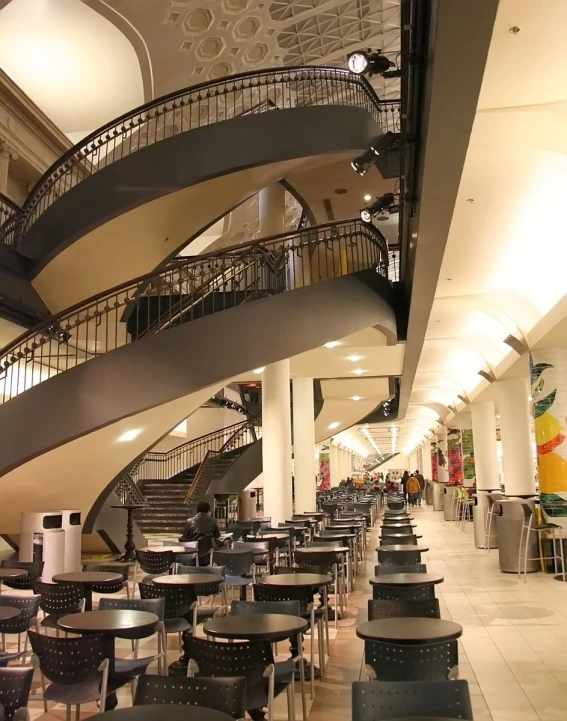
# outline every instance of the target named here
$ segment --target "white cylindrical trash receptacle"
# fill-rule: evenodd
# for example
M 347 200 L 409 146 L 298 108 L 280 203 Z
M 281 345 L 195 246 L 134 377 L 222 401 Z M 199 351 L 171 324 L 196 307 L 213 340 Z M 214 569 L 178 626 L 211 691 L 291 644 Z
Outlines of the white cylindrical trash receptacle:
M 446 488 L 447 484 L 443 482 L 433 482 L 433 493 L 432 498 L 434 511 L 444 511 L 444 489 Z
M 489 497 L 496 492 L 489 490 L 477 490 L 475 498 L 475 505 L 473 509 L 474 535 L 475 547 L 481 549 L 486 548 L 487 520 L 487 514 L 490 506 Z M 497 535 L 496 531 L 497 527 L 496 521 L 493 517 L 488 548 L 497 548 L 498 544 Z
M 82 523 L 82 515 L 80 511 L 76 510 L 62 510 L 62 528 L 65 532 L 65 553 L 64 572 L 72 572 L 81 571 L 82 567 L 81 562 L 81 545 Z
M 41 579 L 43 582 L 52 583 L 52 576 L 65 572 L 65 538 L 66 534 L 63 528 L 43 531 L 43 569 Z
M 62 511 L 46 511 L 44 512 L 21 512 L 19 554 L 19 560 L 23 562 L 33 562 L 33 543 L 35 534 L 42 534 L 45 530 L 62 529 Z

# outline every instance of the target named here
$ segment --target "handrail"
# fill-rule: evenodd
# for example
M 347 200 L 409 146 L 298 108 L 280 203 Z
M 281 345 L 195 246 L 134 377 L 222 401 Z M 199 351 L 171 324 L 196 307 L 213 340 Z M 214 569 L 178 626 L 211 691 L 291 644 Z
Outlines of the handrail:
M 186 321 L 268 295 L 284 292 L 367 269 L 374 269 L 387 279 L 388 267 L 387 243 L 379 230 L 356 219 L 312 227 L 255 241 L 245 246 L 237 246 L 216 254 L 192 257 L 153 274 L 147 274 L 74 306 L 45 321 L 23 334 L 0 352 L 0 404 L 57 374 L 104 353 Z M 159 299 L 152 304 L 150 298 Z
M 227 441 L 227 432 L 231 438 L 233 433 L 248 425 L 249 421 L 245 420 L 191 440 L 174 448 L 167 452 L 160 452 L 150 451 L 142 458 L 137 468 L 132 474 L 135 478 L 136 483 L 143 480 L 167 480 L 187 469 L 202 463 L 207 451 L 220 449 Z
M 89 135 L 68 151 L 43 174 L 30 193 L 24 206 L 25 218 L 23 223 L 22 234 L 60 197 L 87 178 L 116 161 L 167 138 L 198 128 L 245 114 L 255 114 L 271 110 L 274 104 L 281 109 L 308 106 L 348 105 L 365 109 L 378 121 L 384 120 L 384 130 L 392 129 L 391 123 L 399 125 L 399 105 L 395 111 L 391 101 L 381 101 L 365 78 L 342 68 L 318 66 L 297 66 L 243 72 L 176 91 L 138 107 L 113 120 Z
M 0 192 L 0 237 L 3 243 L 11 246 L 16 244 L 19 230 L 22 221 L 24 217 L 24 212 L 20 207 Z

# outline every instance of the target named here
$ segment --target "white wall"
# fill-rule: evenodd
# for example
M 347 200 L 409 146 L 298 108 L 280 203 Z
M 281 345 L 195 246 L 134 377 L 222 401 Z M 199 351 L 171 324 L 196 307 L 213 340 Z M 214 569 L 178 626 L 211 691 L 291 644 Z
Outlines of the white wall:
M 377 472 L 382 472 L 385 476 L 388 471 L 392 469 L 397 470 L 399 469 L 404 470 L 410 470 L 409 464 L 409 460 L 406 456 L 402 454 L 398 454 L 398 455 L 381 465 L 374 470 Z
M 186 436 L 177 434 L 169 435 L 157 444 L 150 450 L 158 452 L 166 452 L 189 441 L 221 429 L 225 427 L 245 420 L 245 416 L 234 410 L 222 408 L 200 408 L 187 418 Z

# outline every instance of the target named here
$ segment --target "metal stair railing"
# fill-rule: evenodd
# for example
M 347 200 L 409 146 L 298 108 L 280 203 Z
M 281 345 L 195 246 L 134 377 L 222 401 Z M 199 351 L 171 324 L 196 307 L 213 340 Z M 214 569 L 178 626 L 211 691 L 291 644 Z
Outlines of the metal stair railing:
M 5 245 L 16 246 L 22 222 L 24 218 L 24 213 L 22 209 L 1 193 L 0 194 L 0 239 Z
M 381 101 L 365 78 L 342 68 L 315 66 L 298 66 L 250 71 L 207 82 L 177 91 L 145 104 L 121 116 L 92 133 L 62 156 L 40 179 L 32 190 L 25 204 L 21 231 L 23 235 L 54 202 L 87 178 L 116 161 L 124 158 L 142 149 L 191 130 L 244 115 L 270 112 L 275 107 L 282 109 L 310 106 L 346 106 L 363 108 L 382 125 L 384 131 L 400 128 L 400 105 L 398 101 Z
M 80 303 L 46 320 L 23 334 L 0 352 L 0 404 L 62 372 L 110 351 L 203 315 L 218 312 L 237 304 L 319 283 L 364 270 L 373 270 L 388 279 L 388 251 L 386 241 L 378 229 L 356 219 L 315 226 L 274 236 L 206 255 L 191 257 L 163 270 L 142 276 Z M 157 299 L 153 307 L 149 299 Z
M 146 504 L 146 499 L 136 484 L 132 477 L 131 473 L 127 473 L 120 478 L 114 489 L 115 492 L 118 496 L 122 505 L 135 504 Z

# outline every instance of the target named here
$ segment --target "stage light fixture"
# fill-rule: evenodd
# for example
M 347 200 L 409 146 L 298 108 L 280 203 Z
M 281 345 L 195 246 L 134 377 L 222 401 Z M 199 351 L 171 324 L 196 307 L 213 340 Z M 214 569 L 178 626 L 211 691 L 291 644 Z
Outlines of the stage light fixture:
M 373 52 L 369 51 L 356 51 L 347 55 L 347 64 L 350 71 L 359 75 L 366 75 L 370 76 L 378 74 L 383 75 L 386 73 L 391 77 L 391 73 L 396 71 L 390 70 L 396 67 L 394 62 L 382 54 L 380 50 Z
M 351 162 L 351 166 L 359 175 L 364 176 L 368 171 L 377 161 L 377 157 L 386 153 L 391 150 L 395 150 L 399 148 L 401 140 L 401 134 L 388 131 L 374 139 L 367 150 Z
M 375 202 L 366 208 L 360 209 L 360 216 L 362 221 L 369 224 L 374 216 L 375 217 L 383 212 L 387 212 L 390 214 L 399 212 L 399 206 L 396 202 L 394 193 L 387 193 L 382 196 L 378 197 Z

